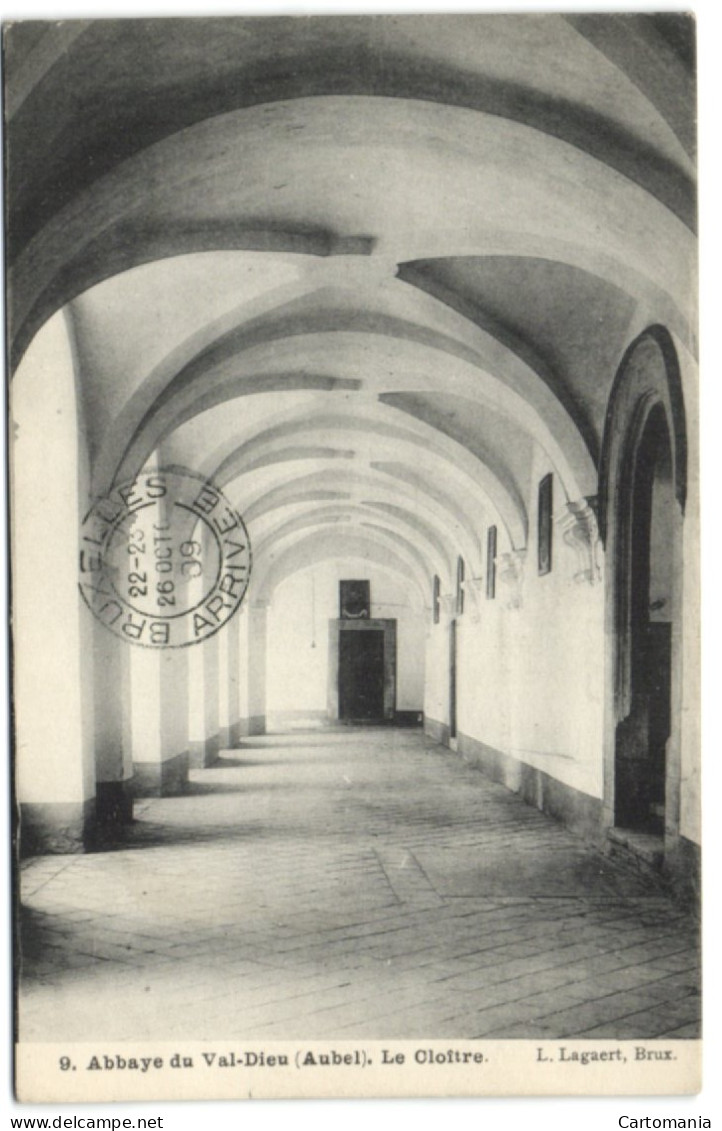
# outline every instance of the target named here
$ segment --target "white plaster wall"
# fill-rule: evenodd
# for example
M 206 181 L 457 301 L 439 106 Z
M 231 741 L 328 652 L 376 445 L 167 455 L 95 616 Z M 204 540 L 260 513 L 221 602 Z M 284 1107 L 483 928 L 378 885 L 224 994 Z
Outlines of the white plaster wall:
M 83 604 L 78 591 L 78 533 L 83 510 L 87 502 L 87 470 L 82 426 L 77 417 L 73 357 L 64 317 L 61 312 L 51 319 L 32 343 L 14 379 L 11 396 L 11 418 L 13 425 L 11 495 L 15 710 L 17 730 L 17 793 L 20 802 L 80 802 L 94 794 L 92 671 L 92 617 Z
M 449 718 L 449 633 L 448 620 L 442 616 L 438 624 L 429 623 L 426 640 L 424 704 L 425 718 L 448 724 Z M 427 613 L 427 618 L 431 623 L 431 614 Z
M 269 713 L 289 711 L 325 711 L 327 707 L 328 655 L 328 621 L 339 616 L 339 583 L 340 579 L 369 578 L 371 587 L 372 618 L 397 619 L 397 710 L 423 711 L 424 693 L 425 614 L 419 609 L 400 579 L 362 560 L 349 559 L 322 563 L 290 577 L 276 589 L 268 613 L 267 706 Z
M 567 513 L 559 477 L 554 479 L 553 569 L 541 578 L 537 570 L 537 489 L 539 480 L 553 468 L 538 449 L 533 462 L 529 495 L 530 537 L 523 572 L 521 608 L 509 608 L 512 592 L 497 569 L 496 599 L 487 601 L 481 593 L 477 612 L 467 596 L 464 613 L 457 621 L 457 731 L 543 771 L 577 790 L 601 799 L 603 785 L 604 585 L 574 581 L 580 565 L 576 554 L 562 539 L 559 522 Z M 448 624 L 431 627 L 427 660 L 428 685 L 426 693 L 427 715 L 448 722 Z M 499 556 L 509 549 L 500 542 Z

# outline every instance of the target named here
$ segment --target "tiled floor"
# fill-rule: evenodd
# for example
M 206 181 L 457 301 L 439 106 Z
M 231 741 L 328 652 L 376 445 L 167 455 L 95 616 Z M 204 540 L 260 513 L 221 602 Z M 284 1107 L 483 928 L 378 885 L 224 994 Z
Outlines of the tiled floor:
M 649 882 L 620 870 L 551 821 L 416 731 L 344 728 L 246 740 L 214 767 L 194 773 L 186 796 L 142 802 L 124 843 L 100 854 L 30 859 L 22 870 L 25 931 L 21 998 L 21 1037 L 25 1040 L 240 1037 L 257 1038 L 693 1037 L 698 1035 L 698 953 L 695 929 L 689 915 Z

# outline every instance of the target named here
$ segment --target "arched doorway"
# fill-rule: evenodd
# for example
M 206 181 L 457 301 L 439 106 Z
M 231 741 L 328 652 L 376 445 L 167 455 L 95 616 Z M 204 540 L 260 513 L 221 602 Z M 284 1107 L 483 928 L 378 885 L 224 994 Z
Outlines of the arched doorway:
M 609 825 L 632 835 L 659 864 L 679 833 L 679 733 L 680 729 L 682 521 L 686 490 L 686 447 L 685 418 L 677 356 L 669 334 L 661 327 L 651 327 L 628 348 L 616 377 L 607 416 L 600 480 L 600 525 L 610 566 L 607 576 L 607 630 L 611 645 L 610 738 L 605 779 L 605 798 Z
M 666 794 L 666 750 L 671 724 L 671 655 L 674 614 L 674 545 L 677 529 L 673 491 L 671 445 L 664 409 L 658 402 L 649 412 L 636 450 L 630 494 L 629 625 L 630 670 L 629 714 L 618 723 L 615 746 L 615 826 L 660 835 L 664 834 Z

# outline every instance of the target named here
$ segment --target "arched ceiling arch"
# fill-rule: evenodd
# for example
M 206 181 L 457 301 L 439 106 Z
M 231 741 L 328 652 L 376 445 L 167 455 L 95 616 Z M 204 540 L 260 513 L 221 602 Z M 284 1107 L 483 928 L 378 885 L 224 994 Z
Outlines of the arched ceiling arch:
M 332 407 L 324 401 L 306 400 L 275 416 L 273 426 L 265 428 L 266 420 L 232 421 L 215 408 L 184 427 L 194 432 L 195 445 L 189 449 L 189 437 L 178 434 L 181 444 L 175 448 L 175 433 L 163 447 L 172 463 L 177 461 L 190 451 L 199 455 L 198 469 L 222 485 L 243 468 L 243 460 L 287 442 L 290 436 L 303 441 L 311 436 L 337 437 L 338 443 L 356 451 L 364 470 L 381 458 L 398 462 L 402 455 L 416 477 L 409 496 L 423 499 L 426 506 L 434 497 L 447 519 L 460 529 L 483 531 L 491 516 L 508 530 L 512 545 L 524 546 L 527 526 L 526 509 L 522 501 L 520 509 L 480 458 L 438 430 L 413 417 L 402 417 L 398 411 L 379 402 L 359 402 L 335 399 Z M 224 423 L 230 435 L 224 438 Z
M 47 315 L 98 281 L 143 262 L 195 250 L 255 248 L 313 253 L 385 254 L 399 262 L 450 255 L 525 254 L 573 262 L 619 282 L 630 294 L 665 295 L 689 323 L 687 276 L 682 279 L 673 264 L 690 256 L 690 232 L 664 204 L 613 168 L 563 140 L 508 118 L 440 103 L 374 97 L 372 111 L 367 97 L 328 95 L 251 107 L 212 116 L 137 152 L 75 197 L 32 238 L 11 269 L 11 333 L 20 351 Z M 607 232 L 602 255 L 597 234 L 601 223 Z
M 316 528 L 330 525 L 361 536 L 365 529 L 373 529 L 385 544 L 393 542 L 395 549 L 411 561 L 429 582 L 435 571 L 448 585 L 452 574 L 451 560 L 447 550 L 429 526 L 418 522 L 411 524 L 410 519 L 399 508 L 401 521 L 394 522 L 389 515 L 375 514 L 360 507 L 324 507 L 287 519 L 268 532 L 264 538 L 254 544 L 254 561 L 265 571 L 281 553 L 289 540 Z
M 332 481 L 337 498 L 348 500 L 348 506 L 387 507 L 397 505 L 399 514 L 409 523 L 439 532 L 433 535 L 433 539 L 442 555 L 456 546 L 465 547 L 466 553 L 478 553 L 479 539 L 466 514 L 459 510 L 462 521 L 455 520 L 450 509 L 444 509 L 426 492 L 406 490 L 383 476 L 353 472 L 330 476 L 328 468 L 317 462 L 310 473 L 301 473 L 290 481 L 276 479 L 266 486 L 263 494 L 258 494 L 245 510 L 244 519 L 253 527 L 253 532 L 271 530 L 279 520 L 278 513 L 292 507 L 295 512 L 306 510 L 303 492 L 314 494 L 323 490 L 323 485 Z M 254 481 L 249 482 L 244 478 L 238 485 L 246 498 L 248 490 L 259 489 Z
M 100 286 L 96 301 L 91 294 L 83 299 L 77 316 L 79 352 L 107 396 L 90 395 L 94 451 L 99 449 L 94 477 L 100 489 L 117 475 L 124 446 L 129 453 L 119 474 L 125 479 L 172 428 L 182 427 L 182 420 L 235 391 L 222 385 L 238 380 L 238 392 L 311 388 L 365 388 L 381 394 L 399 391 L 394 377 L 412 373 L 416 383 L 424 373 L 429 387 L 442 381 L 445 388 L 466 374 L 465 389 L 476 400 L 483 393 L 489 405 L 516 417 L 554 457 L 571 494 L 589 492 L 595 472 L 592 454 L 597 434 L 587 443 L 579 426 L 585 415 L 573 405 L 570 413 L 562 402 L 565 391 L 490 333 L 438 301 L 394 279 L 351 289 L 358 272 L 354 264 L 342 263 L 344 287 L 313 289 L 316 277 L 281 288 L 283 299 L 296 298 L 253 318 L 258 308 L 253 285 L 245 319 L 240 308 L 216 321 L 205 333 L 195 331 L 179 345 L 166 341 L 167 353 L 144 377 L 138 360 L 131 379 L 111 357 L 105 360 L 101 344 L 108 339 L 107 312 L 115 309 L 116 280 Z M 358 346 L 343 347 L 342 333 L 367 335 Z M 121 389 L 132 381 L 136 386 L 123 403 Z M 257 256 L 251 256 L 248 271 L 257 271 Z M 157 283 L 166 289 L 167 275 L 163 270 Z M 602 427 L 602 411 L 593 427 Z M 272 297 L 267 294 L 262 301 L 267 306 Z M 301 350 L 305 364 L 299 372 Z M 129 444 L 128 434 L 139 433 Z M 144 421 L 150 434 L 143 437 Z M 542 420 L 534 422 L 534 409 Z
M 239 479 L 246 501 L 258 499 L 258 490 L 248 476 L 262 467 L 270 469 L 291 460 L 312 459 L 356 459 L 352 477 L 359 487 L 364 486 L 359 474 L 381 468 L 383 463 L 404 463 L 416 473 L 416 481 L 407 495 L 419 505 L 438 511 L 442 522 L 453 524 L 473 540 L 486 525 L 491 514 L 509 530 L 510 537 L 516 545 L 524 545 L 527 520 L 524 500 L 507 492 L 479 458 L 474 458 L 457 443 L 437 443 L 438 431 L 428 426 L 416 432 L 386 423 L 374 414 L 330 417 L 322 413 L 317 416 L 288 421 L 280 428 L 259 433 L 250 445 L 240 446 L 219 462 L 210 457 L 200 469 L 222 487 Z M 339 443 L 327 457 L 306 447 L 290 451 L 286 444 L 289 434 L 299 439 L 317 435 Z M 352 469 L 343 461 L 330 469 L 335 487 Z M 299 473 L 294 467 L 287 472 L 295 481 Z M 400 491 L 399 483 L 394 481 L 393 491 Z M 281 483 L 288 475 L 283 467 Z M 260 451 L 263 464 L 258 462 Z
M 693 93 L 681 24 L 639 16 L 438 16 L 428 17 L 316 17 L 304 20 L 87 21 L 9 33 L 8 67 L 11 352 L 17 360 L 44 321 L 61 306 L 70 316 L 94 493 L 135 474 L 153 454 L 217 478 L 247 513 L 272 576 L 309 555 L 338 552 L 342 538 L 413 573 L 421 590 L 459 551 L 478 564 L 485 527 L 493 519 L 516 549 L 526 545 L 532 473 L 540 458 L 558 474 L 562 502 L 596 494 L 601 437 L 612 380 L 633 325 L 662 322 L 693 350 L 695 318 L 689 283 L 694 263 Z
M 96 178 L 149 145 L 209 117 L 238 108 L 308 95 L 373 93 L 383 97 L 443 102 L 522 121 L 583 149 L 626 175 L 636 177 L 649 192 L 672 198 L 680 212 L 689 201 L 683 178 L 691 176 L 689 135 L 678 109 L 694 100 L 689 69 L 649 18 L 532 16 L 485 16 L 482 37 L 474 16 L 317 17 L 313 19 L 69 21 L 30 38 L 12 27 L 6 41 L 13 203 L 18 216 L 13 226 L 13 243 L 26 242 L 45 220 L 48 206 L 47 184 L 53 185 L 52 207 L 60 208 Z M 650 79 L 650 45 L 659 71 Z M 28 187 L 19 200 L 18 180 Z M 65 134 L 66 145 L 50 144 Z
M 220 343 L 206 356 L 195 359 L 167 386 L 127 439 L 129 422 L 140 410 L 134 401 L 115 423 L 115 431 L 127 444 L 115 474 L 122 480 L 133 476 L 151 453 L 172 431 L 203 410 L 236 398 L 260 393 L 315 389 L 345 393 L 362 392 L 384 398 L 401 391 L 424 394 L 440 387 L 472 401 L 485 403 L 490 411 L 509 417 L 545 449 L 552 459 L 571 498 L 591 491 L 595 474 L 594 464 L 579 432 L 549 388 L 513 354 L 506 359 L 507 380 L 494 376 L 491 356 L 486 366 L 445 340 L 420 341 L 402 334 L 399 325 L 352 324 L 348 330 L 341 312 L 325 312 L 324 320 L 310 327 L 300 322 L 296 333 L 283 328 L 282 335 L 259 343 L 247 341 L 241 328 L 232 335 L 233 341 Z M 503 346 L 495 351 L 503 359 Z

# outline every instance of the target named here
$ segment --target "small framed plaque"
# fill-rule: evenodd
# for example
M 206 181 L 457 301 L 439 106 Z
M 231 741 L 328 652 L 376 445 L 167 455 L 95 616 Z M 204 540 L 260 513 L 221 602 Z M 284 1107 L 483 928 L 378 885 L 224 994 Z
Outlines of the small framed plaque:
M 369 618 L 371 610 L 370 593 L 370 582 L 366 580 L 341 580 L 339 584 L 340 590 L 340 619 L 354 619 Z
M 550 472 L 540 481 L 538 495 L 538 575 L 544 575 L 550 573 L 552 568 L 552 517 L 553 495 L 553 477 Z

